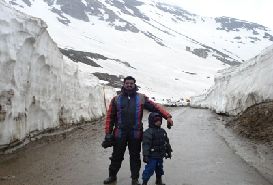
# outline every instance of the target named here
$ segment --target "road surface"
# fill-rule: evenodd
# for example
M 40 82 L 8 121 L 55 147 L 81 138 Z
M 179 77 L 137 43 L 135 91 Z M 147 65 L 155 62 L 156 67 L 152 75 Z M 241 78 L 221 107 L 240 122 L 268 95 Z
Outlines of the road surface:
M 101 122 L 92 125 L 85 125 L 80 127 L 72 132 L 54 137 L 48 137 L 32 143 L 12 154 L 0 156 L 0 185 L 98 185 L 103 184 L 103 180 L 107 177 L 108 173 L 109 158 L 111 154 L 111 148 L 104 149 L 100 146 L 104 136 L 103 129 L 103 123 Z M 270 183 L 253 168 L 244 161 L 230 149 L 224 140 L 214 130 L 216 122 L 219 122 L 216 115 L 208 110 L 187 108 L 173 108 L 172 112 L 175 126 L 170 130 L 166 129 L 170 138 L 170 142 L 174 150 L 172 159 L 164 160 L 164 168 L 165 174 L 162 178 L 167 185 L 270 185 Z M 130 185 L 130 175 L 127 149 L 125 158 L 118 176 L 117 185 Z M 154 184 L 155 178 L 154 175 L 149 182 L 150 185 Z M 145 127 L 147 126 L 147 117 L 143 120 Z M 141 174 L 144 166 L 142 162 Z

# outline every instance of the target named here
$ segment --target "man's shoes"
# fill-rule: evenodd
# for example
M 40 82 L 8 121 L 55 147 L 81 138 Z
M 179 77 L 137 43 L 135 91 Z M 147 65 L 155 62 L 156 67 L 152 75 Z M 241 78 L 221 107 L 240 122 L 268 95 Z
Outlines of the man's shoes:
M 160 177 L 156 177 L 156 181 L 155 184 L 158 185 L 166 185 L 166 184 L 162 182 L 162 178 Z
M 115 176 L 109 176 L 108 178 L 104 180 L 104 184 L 110 184 L 116 181 L 117 179 L 117 177 Z
M 132 181 L 131 185 L 141 185 L 138 180 L 139 179 L 132 179 Z

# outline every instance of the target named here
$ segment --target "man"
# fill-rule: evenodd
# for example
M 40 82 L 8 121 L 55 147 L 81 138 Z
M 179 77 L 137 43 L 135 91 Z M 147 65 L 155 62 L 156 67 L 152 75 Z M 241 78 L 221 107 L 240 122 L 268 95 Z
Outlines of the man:
M 109 167 L 109 177 L 104 180 L 104 184 L 109 184 L 117 180 L 117 174 L 121 166 L 126 148 L 128 144 L 130 159 L 130 166 L 132 182 L 132 185 L 140 185 L 138 180 L 141 163 L 140 157 L 141 145 L 143 130 L 142 120 L 143 114 L 143 109 L 146 109 L 151 112 L 158 112 L 163 118 L 167 120 L 168 129 L 173 125 L 172 116 L 166 111 L 161 107 L 150 100 L 144 94 L 137 93 L 136 80 L 131 76 L 127 76 L 124 80 L 123 86 L 120 94 L 116 96 L 112 99 L 108 109 L 106 117 L 105 130 L 106 135 L 102 145 L 104 148 L 108 147 L 113 146 L 113 151 L 112 155 L 110 159 L 111 163 Z

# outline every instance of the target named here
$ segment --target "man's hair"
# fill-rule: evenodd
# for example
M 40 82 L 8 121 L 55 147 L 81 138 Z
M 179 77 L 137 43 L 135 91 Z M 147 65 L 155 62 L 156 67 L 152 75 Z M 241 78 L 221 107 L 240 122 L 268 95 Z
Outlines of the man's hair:
M 131 76 L 128 76 L 124 78 L 123 82 L 125 83 L 126 80 L 133 80 L 135 84 L 136 82 L 135 78 Z

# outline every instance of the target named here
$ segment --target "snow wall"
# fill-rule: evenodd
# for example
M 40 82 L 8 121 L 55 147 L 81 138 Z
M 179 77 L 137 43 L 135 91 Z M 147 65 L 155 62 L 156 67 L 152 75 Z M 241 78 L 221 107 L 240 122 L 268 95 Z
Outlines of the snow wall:
M 49 128 L 55 128 L 61 126 L 61 124 L 76 124 L 83 121 L 91 121 L 104 116 L 111 97 L 116 94 L 115 90 L 110 87 L 100 85 L 98 79 L 90 73 L 80 71 L 77 64 L 70 61 L 65 61 L 56 44 L 50 37 L 47 31 L 47 25 L 40 19 L 31 17 L 17 11 L 1 0 L 0 1 L 0 148 L 8 146 L 9 144 L 22 141 L 32 133 L 39 132 Z
M 228 115 L 236 115 L 242 112 L 251 106 L 257 104 L 273 100 L 273 45 L 264 50 L 261 54 L 242 64 L 238 66 L 234 66 L 220 71 L 214 79 L 215 83 L 206 93 L 199 96 L 191 97 L 191 106 L 198 107 L 205 107 L 214 110 L 218 113 L 224 113 Z

